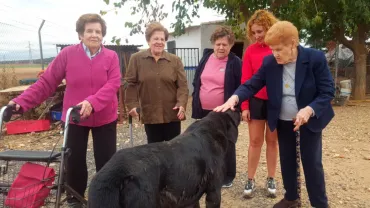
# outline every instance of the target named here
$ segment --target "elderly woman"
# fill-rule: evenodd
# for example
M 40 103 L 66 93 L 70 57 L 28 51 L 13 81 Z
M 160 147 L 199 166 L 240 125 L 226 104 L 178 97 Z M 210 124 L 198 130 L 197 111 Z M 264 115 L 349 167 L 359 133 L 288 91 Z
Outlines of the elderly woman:
M 267 124 L 267 106 L 268 98 L 266 90 L 266 86 L 248 100 L 241 103 L 242 115 L 243 120 L 248 123 L 249 131 L 248 167 L 248 179 L 243 192 L 244 197 L 252 197 L 256 188 L 255 183 L 255 176 L 259 161 L 264 140 L 266 141 L 267 178 L 266 183 L 267 194 L 272 197 L 276 197 L 276 188 L 275 175 L 277 163 L 278 149 L 277 134 L 276 130 L 271 132 Z M 264 57 L 273 53 L 264 41 L 266 32 L 277 20 L 273 14 L 265 10 L 257 10 L 250 18 L 247 24 L 247 35 L 250 40 L 255 42 L 247 48 L 243 59 L 242 74 L 242 78 L 241 82 L 243 83 L 250 79 L 260 68 Z
M 199 119 L 204 117 L 217 106 L 220 105 L 230 98 L 234 91 L 240 86 L 241 74 L 241 60 L 235 54 L 230 52 L 231 49 L 235 41 L 235 37 L 231 29 L 225 26 L 220 26 L 212 33 L 210 40 L 213 45 L 213 50 L 207 49 L 204 52 L 203 57 L 199 64 L 194 77 L 193 84 L 194 87 L 192 105 L 192 118 Z M 235 144 L 234 144 L 228 148 L 227 154 L 225 162 L 227 169 L 226 175 L 223 183 L 223 187 L 231 187 L 236 174 L 236 161 Z M 236 143 L 237 138 L 233 138 L 234 142 Z
M 240 86 L 225 104 L 215 108 L 214 111 L 225 111 L 250 98 L 266 85 L 269 98 L 267 105 L 268 111 L 268 124 L 271 130 L 277 129 L 280 154 L 281 169 L 284 187 L 286 191 L 284 199 L 275 204 L 273 208 L 281 208 L 296 207 L 298 203 L 297 182 L 296 143 L 296 132 L 300 131 L 301 155 L 308 194 L 312 206 L 318 208 L 324 208 L 328 207 L 322 161 L 322 131 L 328 124 L 334 116 L 334 112 L 330 103 L 334 96 L 335 89 L 332 77 L 328 67 L 324 53 L 317 50 L 300 46 L 297 28 L 292 23 L 285 21 L 279 21 L 270 28 L 265 37 L 265 42 L 272 50 L 273 54 L 264 58 L 261 68 L 250 80 Z
M 96 171 L 100 170 L 116 151 L 116 132 L 118 101 L 117 98 L 117 92 L 120 86 L 120 80 L 121 76 L 118 56 L 115 52 L 106 48 L 102 44 L 102 40 L 106 33 L 106 25 L 104 20 L 97 14 L 84 14 L 78 20 L 76 24 L 76 30 L 81 41 L 80 44 L 66 47 L 60 52 L 41 76 L 39 80 L 25 91 L 21 95 L 9 102 L 10 105 L 16 105 L 16 109 L 25 112 L 41 103 L 53 94 L 59 84 L 65 79 L 67 84 L 63 102 L 63 107 L 62 120 L 65 121 L 67 109 L 72 106 L 79 105 L 82 107 L 80 111 L 82 121 L 78 124 L 70 124 L 68 134 L 67 147 L 70 148 L 72 153 L 67 161 L 67 172 L 66 179 L 69 185 L 78 193 L 83 197 L 87 184 L 87 171 L 86 156 L 89 132 L 92 131 Z M 70 207 L 80 207 L 83 205 L 70 196 L 68 200 Z
M 185 120 L 185 110 L 188 98 L 188 92 L 187 81 L 183 65 L 179 57 L 165 51 L 164 48 L 169 35 L 168 31 L 160 23 L 154 22 L 146 27 L 145 36 L 150 49 L 133 54 L 130 59 L 128 69 L 124 80 L 128 83 L 126 91 L 126 104 L 130 110 L 129 114 L 132 116 L 138 116 L 136 108 L 140 107 L 141 120 L 144 125 L 147 136 L 148 143 L 167 141 L 172 139 L 181 133 L 181 120 Z

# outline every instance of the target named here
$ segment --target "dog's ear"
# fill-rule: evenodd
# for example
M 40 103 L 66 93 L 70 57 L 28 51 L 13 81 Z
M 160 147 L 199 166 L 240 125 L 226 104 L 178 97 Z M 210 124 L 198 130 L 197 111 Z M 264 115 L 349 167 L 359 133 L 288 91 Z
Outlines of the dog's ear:
M 241 115 L 239 111 L 232 111 L 230 110 L 225 113 L 227 114 L 229 118 L 228 125 L 227 136 L 228 140 L 234 143 L 236 143 L 238 135 L 238 127 L 241 121 Z
M 242 119 L 240 111 L 237 108 L 235 111 L 229 110 L 225 113 L 229 116 L 231 121 L 236 128 L 238 127 L 241 122 L 241 117 Z

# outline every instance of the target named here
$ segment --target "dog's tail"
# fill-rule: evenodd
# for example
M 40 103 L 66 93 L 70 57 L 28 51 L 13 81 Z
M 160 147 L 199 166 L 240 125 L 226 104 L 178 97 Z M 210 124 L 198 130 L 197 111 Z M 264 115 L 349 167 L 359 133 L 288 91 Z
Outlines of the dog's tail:
M 124 189 L 126 184 L 133 180 L 133 176 L 124 176 L 124 173 L 118 173 L 106 172 L 102 171 L 95 176 L 92 180 L 89 187 L 88 196 L 88 208 L 117 208 L 126 207 L 122 204 L 124 204 L 125 193 Z

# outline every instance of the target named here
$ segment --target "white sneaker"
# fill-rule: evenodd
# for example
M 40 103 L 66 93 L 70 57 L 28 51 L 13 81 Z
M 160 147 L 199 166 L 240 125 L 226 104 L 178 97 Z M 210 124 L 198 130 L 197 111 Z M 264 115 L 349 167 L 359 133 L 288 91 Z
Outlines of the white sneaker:
M 255 190 L 255 183 L 254 179 L 248 179 L 247 184 L 246 182 L 245 188 L 243 194 L 244 197 L 246 198 L 250 198 L 252 197 Z
M 269 197 L 273 197 L 274 199 L 276 196 L 276 183 L 274 179 L 275 178 L 269 177 L 268 176 L 266 183 L 266 187 L 268 194 Z

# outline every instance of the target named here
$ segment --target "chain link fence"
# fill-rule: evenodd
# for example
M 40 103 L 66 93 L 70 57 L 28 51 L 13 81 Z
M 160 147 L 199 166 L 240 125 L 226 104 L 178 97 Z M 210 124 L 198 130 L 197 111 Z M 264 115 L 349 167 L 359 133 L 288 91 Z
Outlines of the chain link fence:
M 0 90 L 11 87 L 24 84 L 30 84 L 36 80 L 38 72 L 42 71 L 42 63 L 41 58 L 42 56 L 45 69 L 57 54 L 56 43 L 63 39 L 63 37 L 67 32 L 70 36 L 75 33 L 73 27 L 66 27 L 46 20 L 42 25 L 43 19 L 33 16 L 27 15 L 25 19 L 25 14 L 19 14 L 17 10 L 11 7 L 5 5 L 0 8 L 0 71 L 1 75 Z M 78 41 L 77 36 L 74 41 L 74 43 Z

